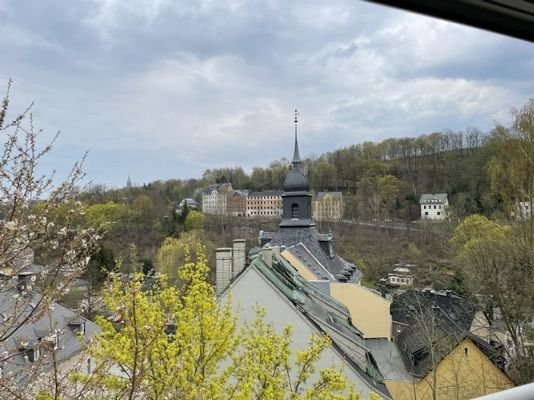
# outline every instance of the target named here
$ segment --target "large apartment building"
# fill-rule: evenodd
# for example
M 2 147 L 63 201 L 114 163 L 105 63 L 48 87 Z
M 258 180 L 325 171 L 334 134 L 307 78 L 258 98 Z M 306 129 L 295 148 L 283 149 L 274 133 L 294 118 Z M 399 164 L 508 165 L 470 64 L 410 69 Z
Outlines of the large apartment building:
M 232 191 L 232 187 L 230 183 L 221 183 L 219 184 L 213 184 L 208 186 L 203 190 L 202 195 L 202 213 L 208 214 L 225 215 L 227 212 L 227 194 Z
M 246 217 L 272 217 L 276 218 L 282 215 L 282 191 L 265 191 L 263 192 L 250 192 L 246 198 Z

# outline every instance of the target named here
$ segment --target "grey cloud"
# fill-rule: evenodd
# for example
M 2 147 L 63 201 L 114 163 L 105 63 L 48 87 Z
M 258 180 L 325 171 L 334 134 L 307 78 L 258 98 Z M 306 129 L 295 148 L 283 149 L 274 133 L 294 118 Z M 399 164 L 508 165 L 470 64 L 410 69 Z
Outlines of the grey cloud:
M 389 136 L 416 135 L 445 128 L 460 129 L 472 124 L 483 129 L 505 114 L 509 106 L 522 104 L 534 88 L 530 75 L 534 61 L 532 46 L 515 40 L 362 2 L 343 0 L 329 2 L 239 1 L 206 1 L 192 2 L 140 0 L 22 1 L 2 4 L 0 0 L 1 33 L 0 50 L 6 56 L 0 68 L 0 77 L 13 76 L 21 99 L 36 100 L 41 124 L 47 130 L 63 129 L 61 153 L 80 148 L 80 137 L 97 161 L 87 165 L 96 175 L 93 180 L 114 181 L 146 160 L 144 181 L 163 177 L 166 163 L 176 165 L 176 176 L 199 175 L 204 168 L 222 165 L 263 165 L 286 154 L 287 143 L 291 141 L 291 112 L 297 106 L 302 112 L 301 137 L 303 152 L 317 154 L 364 140 L 380 140 Z M 108 165 L 117 175 L 101 173 Z

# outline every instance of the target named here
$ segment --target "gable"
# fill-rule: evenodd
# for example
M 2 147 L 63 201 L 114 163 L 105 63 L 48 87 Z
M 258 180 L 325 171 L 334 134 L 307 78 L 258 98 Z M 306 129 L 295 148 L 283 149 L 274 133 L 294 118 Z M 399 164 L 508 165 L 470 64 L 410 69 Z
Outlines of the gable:
M 231 301 L 234 312 L 239 316 L 239 324 L 250 323 L 255 320 L 257 307 L 261 306 L 266 312 L 265 320 L 272 325 L 278 332 L 282 332 L 285 326 L 291 325 L 293 329 L 292 349 L 293 354 L 309 346 L 309 340 L 312 334 L 323 334 L 317 325 L 305 316 L 293 302 L 289 300 L 290 293 L 282 292 L 281 288 L 273 283 L 264 275 L 264 271 L 259 271 L 257 266 L 251 264 L 233 283 L 228 290 L 221 295 L 221 302 Z M 369 397 L 370 393 L 378 391 L 370 382 L 370 378 L 362 376 L 360 371 L 350 364 L 336 347 L 325 349 L 316 365 L 316 371 L 334 367 L 342 370 L 348 381 L 355 385 L 364 398 Z M 388 398 L 384 394 L 382 398 Z M 294 301 L 299 304 L 298 299 Z M 314 383 L 312 378 L 310 384 Z
M 471 339 L 466 338 L 450 351 L 417 385 L 417 391 L 422 399 L 432 394 L 432 386 L 437 392 L 439 398 L 456 398 L 457 394 L 461 398 L 473 398 L 503 390 L 514 386 L 511 380 L 478 348 Z M 436 379 L 434 383 L 434 372 Z

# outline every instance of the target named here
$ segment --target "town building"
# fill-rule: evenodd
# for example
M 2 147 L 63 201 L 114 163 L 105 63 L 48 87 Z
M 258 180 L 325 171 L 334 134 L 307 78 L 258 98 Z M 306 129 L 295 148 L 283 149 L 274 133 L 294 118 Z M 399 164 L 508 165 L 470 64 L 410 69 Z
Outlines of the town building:
M 262 192 L 250 192 L 246 198 L 246 216 L 250 217 L 279 218 L 282 214 L 282 191 L 264 191 Z
M 227 193 L 227 215 L 232 216 L 238 217 L 242 217 L 246 215 L 247 207 L 247 202 L 248 190 L 234 190 Z
M 208 186 L 202 190 L 202 212 L 206 214 L 226 215 L 227 211 L 227 194 L 232 191 L 232 187 L 230 183 L 221 183 L 217 184 L 213 184 Z
M 281 254 L 299 273 L 302 277 L 345 305 L 350 313 L 352 324 L 361 331 L 364 338 L 382 338 L 391 339 L 391 322 L 390 307 L 391 301 L 385 298 L 379 293 L 358 284 L 360 275 L 355 279 L 351 279 L 354 274 L 361 274 L 355 269 L 347 269 L 346 276 L 346 281 L 335 277 L 315 259 L 309 250 L 301 243 L 283 250 Z
M 19 387 L 38 386 L 36 371 L 45 372 L 56 370 L 58 374 L 65 374 L 76 369 L 85 373 L 92 373 L 94 366 L 91 356 L 83 352 L 86 345 L 100 329 L 97 325 L 64 306 L 57 303 L 49 304 L 45 310 L 36 307 L 42 303 L 43 295 L 30 289 L 28 283 L 35 281 L 42 268 L 30 262 L 25 266 L 15 271 L 11 268 L 1 268 L 0 273 L 0 280 L 9 280 L 13 285 L 6 283 L 0 293 L 0 322 L 2 337 L 7 338 L 0 343 L 0 378 L 10 377 L 10 384 Z
M 300 253 L 296 248 L 296 257 L 305 257 L 311 268 L 317 270 L 316 274 L 328 276 L 337 281 L 358 283 L 361 278 L 361 274 L 354 265 L 346 261 L 335 252 L 334 245 L 334 238 L 331 233 L 325 234 L 319 233 L 312 217 L 312 196 L 309 190 L 308 180 L 303 170 L 298 147 L 297 127 L 298 121 L 295 116 L 295 131 L 294 148 L 291 168 L 284 182 L 284 192 L 282 196 L 282 217 L 278 231 L 274 232 L 261 231 L 258 238 L 260 247 L 265 246 L 268 242 L 271 247 L 282 246 L 288 248 L 298 245 L 303 249 Z
M 423 399 L 442 398 L 446 399 L 471 398 L 513 387 L 513 383 L 505 372 L 506 360 L 500 351 L 490 344 L 489 322 L 483 313 L 468 300 L 449 291 L 441 292 L 430 290 L 417 291 L 411 290 L 402 294 L 395 299 L 391 306 L 393 342 L 381 340 L 368 340 L 366 343 L 375 356 L 385 379 L 385 383 L 394 399 Z
M 435 194 L 422 194 L 420 198 L 421 215 L 421 219 L 426 220 L 443 220 L 447 218 L 448 214 L 447 209 L 449 205 L 448 201 L 448 197 L 446 193 L 439 193 Z
M 316 369 L 302 389 L 310 388 L 319 378 L 318 370 L 334 368 L 341 371 L 347 380 L 357 388 L 363 398 L 367 398 L 374 392 L 380 399 L 391 399 L 390 395 L 383 383 L 383 378 L 371 353 L 365 345 L 361 332 L 350 323 L 350 314 L 346 306 L 327 294 L 317 285 L 302 278 L 297 271 L 280 253 L 280 248 L 266 246 L 253 256 L 249 265 L 245 268 L 232 280 L 230 272 L 233 261 L 229 255 L 228 249 L 219 249 L 223 256 L 218 257 L 217 273 L 226 273 L 226 279 L 220 279 L 221 282 L 232 281 L 228 288 L 217 288 L 222 302 L 230 301 L 234 310 L 239 317 L 238 324 L 250 324 L 255 320 L 258 305 L 265 310 L 265 320 L 281 333 L 286 326 L 291 325 L 293 334 L 290 346 L 293 354 L 308 347 L 311 335 L 327 335 L 331 340 L 333 345 L 322 352 L 315 365 Z
M 185 205 L 187 205 L 187 209 L 188 208 L 192 210 L 199 210 L 200 208 L 200 204 L 195 200 L 191 198 L 183 198 L 179 203 L 177 208 L 177 212 L 181 213 L 184 208 Z
M 313 201 L 313 216 L 314 220 L 319 221 L 340 221 L 343 217 L 343 198 L 341 192 L 318 192 L 315 197 Z
M 388 273 L 387 277 L 380 279 L 380 284 L 386 285 L 391 287 L 395 287 L 404 288 L 413 286 L 414 282 L 414 270 L 416 266 L 413 264 L 395 264 L 392 272 Z

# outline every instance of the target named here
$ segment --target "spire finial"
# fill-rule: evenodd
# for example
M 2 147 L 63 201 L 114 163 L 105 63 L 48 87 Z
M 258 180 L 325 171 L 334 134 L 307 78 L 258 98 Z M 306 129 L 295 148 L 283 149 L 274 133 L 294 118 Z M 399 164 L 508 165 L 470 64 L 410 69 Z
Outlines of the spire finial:
M 295 136 L 294 153 L 292 162 L 295 167 L 296 165 L 294 164 L 300 164 L 301 162 L 298 147 L 297 129 L 299 112 L 295 108 L 294 116 L 295 132 Z

